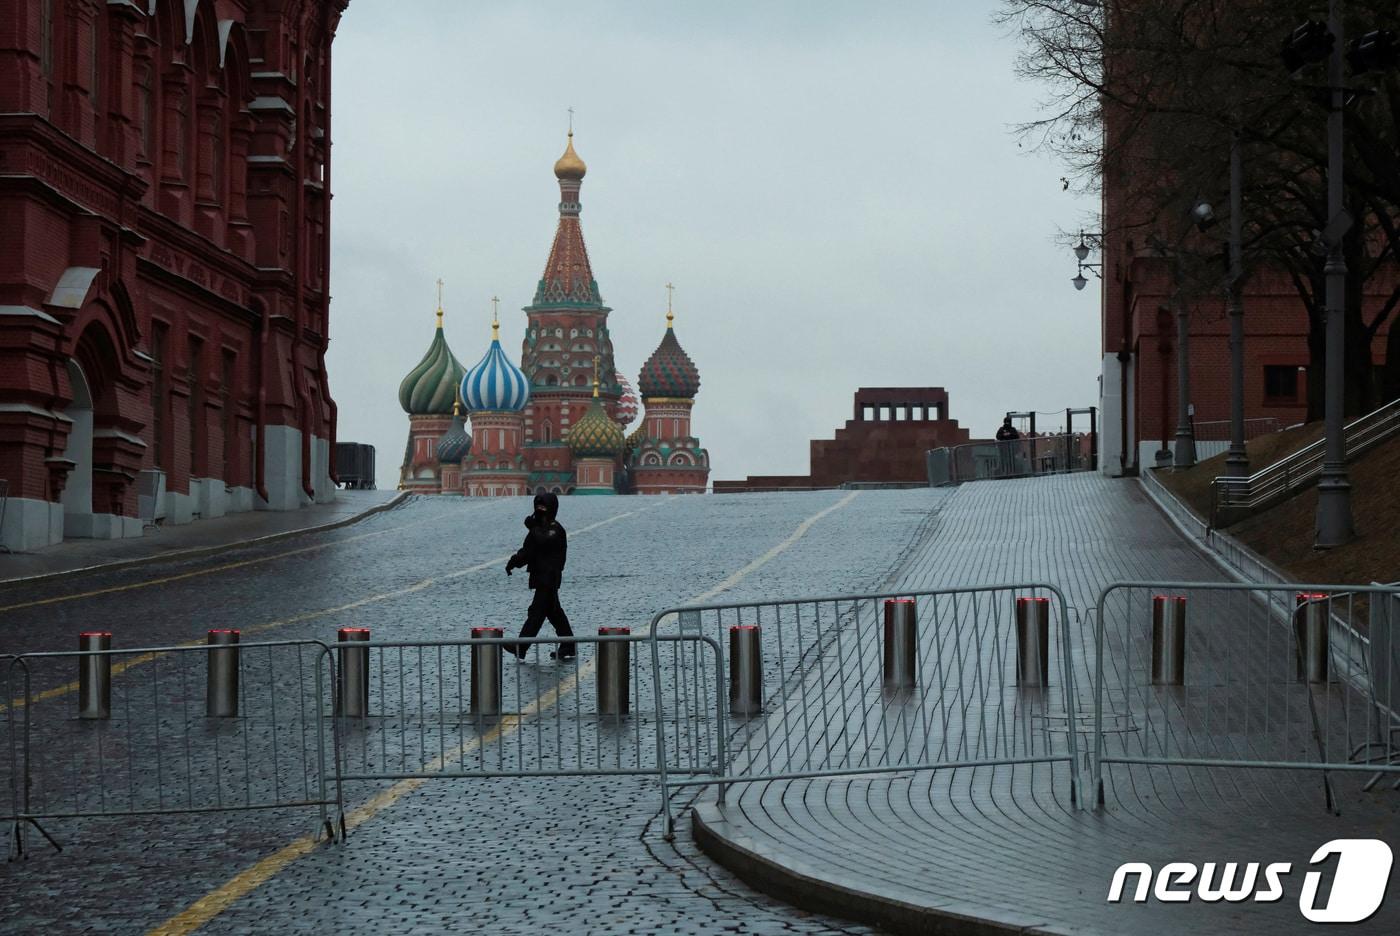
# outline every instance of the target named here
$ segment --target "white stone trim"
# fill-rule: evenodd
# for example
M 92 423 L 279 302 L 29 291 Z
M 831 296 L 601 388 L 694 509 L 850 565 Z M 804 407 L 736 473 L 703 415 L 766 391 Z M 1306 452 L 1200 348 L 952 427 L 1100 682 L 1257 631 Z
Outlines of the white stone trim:
M 80 309 L 84 303 L 94 280 L 101 269 L 89 267 L 70 267 L 65 270 L 45 304 L 51 306 L 65 308 Z
M 61 324 L 56 319 L 41 310 L 26 306 L 0 305 L 0 315 L 21 316 L 30 316 L 54 324 Z
M 71 424 L 72 420 L 66 415 L 28 404 L 16 403 L 0 403 L 0 413 L 7 412 L 24 412 Z
M 32 498 L 9 497 L 7 501 L 6 510 L 0 530 L 0 542 L 12 551 L 23 552 L 41 548 L 61 542 L 63 535 L 63 504 Z
M 104 428 L 94 430 L 93 435 L 94 438 L 117 438 L 143 448 L 143 449 L 148 447 L 144 440 L 130 434 L 114 428 Z
M 194 24 L 195 17 L 200 0 L 184 0 L 186 33 L 186 45 L 192 44 Z
M 225 63 L 228 39 L 232 28 L 236 21 L 231 19 L 222 19 L 217 22 L 219 50 L 219 68 L 223 70 Z
M 259 111 L 281 111 L 295 115 L 295 110 L 283 97 L 274 95 L 256 96 L 248 106 L 250 110 Z

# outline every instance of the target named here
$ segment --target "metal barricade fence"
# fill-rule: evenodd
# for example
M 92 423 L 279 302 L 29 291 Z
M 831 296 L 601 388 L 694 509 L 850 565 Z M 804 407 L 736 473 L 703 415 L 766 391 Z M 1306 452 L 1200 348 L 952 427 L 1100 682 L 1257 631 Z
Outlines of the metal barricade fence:
M 9 686 L 7 720 L 14 849 L 24 851 L 23 828 L 33 826 L 53 842 L 40 820 L 317 807 L 321 828 L 332 839 L 343 814 L 343 797 L 333 769 L 335 739 L 325 726 L 334 705 L 334 670 L 328 646 L 320 641 L 275 641 L 216 647 L 190 646 L 27 653 L 8 659 L 3 679 Z M 233 708 L 218 712 L 216 698 Z
M 367 714 L 338 716 L 335 724 L 342 758 L 336 779 L 346 782 L 418 778 L 543 777 L 717 773 L 724 756 L 724 737 L 716 731 L 719 710 L 720 650 L 713 640 L 693 635 L 664 635 L 653 641 L 645 633 L 607 633 L 569 638 L 580 652 L 571 659 L 549 660 L 544 652 L 560 638 L 506 639 L 494 628 L 478 628 L 478 636 L 458 641 L 355 642 L 352 649 L 367 655 L 353 664 L 367 667 Z M 512 660 L 512 646 L 528 647 L 526 660 Z
M 655 642 L 670 634 L 702 636 L 715 645 L 728 686 L 718 734 L 728 742 L 716 773 L 682 779 L 661 773 L 667 835 L 672 829 L 670 794 L 682 786 L 717 785 L 720 803 L 729 784 L 980 766 L 1064 762 L 1070 764 L 1070 794 L 1077 803 L 1078 763 L 1070 620 L 1063 594 L 1051 585 L 1028 583 L 965 588 L 675 607 L 655 614 L 650 627 Z
M 1122 582 L 1108 586 L 1098 598 L 1095 634 L 1095 724 L 1094 777 L 1099 804 L 1105 802 L 1105 768 L 1116 763 L 1146 774 L 1131 779 L 1173 785 L 1209 802 L 1276 801 L 1279 786 L 1256 771 L 1230 771 L 1217 768 L 1260 768 L 1321 771 L 1325 806 L 1335 809 L 1334 774 L 1370 773 L 1367 789 L 1384 774 L 1400 774 L 1400 694 L 1393 655 L 1400 625 L 1400 590 L 1392 586 Z

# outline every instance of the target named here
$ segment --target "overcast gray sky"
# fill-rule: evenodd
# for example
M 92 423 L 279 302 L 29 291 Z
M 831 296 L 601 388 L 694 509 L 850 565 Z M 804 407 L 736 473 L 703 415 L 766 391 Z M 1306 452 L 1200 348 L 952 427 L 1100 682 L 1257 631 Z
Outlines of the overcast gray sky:
M 575 107 L 576 149 L 589 166 L 582 193 L 584 231 L 599 288 L 608 305 L 617 358 L 631 382 L 664 333 L 665 282 L 674 282 L 677 336 L 702 373 L 693 422 L 718 479 L 808 471 L 809 438 L 830 438 L 849 416 L 857 386 L 944 386 L 950 394 L 950 414 L 976 436 L 990 436 L 1007 409 L 1052 410 L 1095 403 L 1099 344 L 1098 283 L 1076 293 L 1073 256 L 1055 235 L 1092 217 L 1094 203 L 1061 190 L 1059 165 L 1019 148 L 1010 126 L 1035 115 L 1039 90 L 1011 73 L 1017 40 L 992 23 L 988 2 L 577 2 L 481 3 L 456 0 L 353 0 L 334 45 L 331 390 L 340 407 L 339 439 L 376 445 L 380 487 L 394 486 L 408 428 L 396 390 L 432 340 L 437 277 L 445 279 L 446 338 L 466 367 L 476 362 L 489 342 L 490 296 L 501 296 L 503 345 L 518 359 L 527 305 L 543 268 L 557 219 L 558 190 L 551 167 L 564 148 L 568 106 Z

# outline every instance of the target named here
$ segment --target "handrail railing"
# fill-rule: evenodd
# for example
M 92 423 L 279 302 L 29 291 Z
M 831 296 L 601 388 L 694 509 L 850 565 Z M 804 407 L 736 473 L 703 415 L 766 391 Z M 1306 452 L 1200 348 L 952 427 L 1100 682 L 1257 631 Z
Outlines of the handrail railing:
M 1321 472 L 1325 449 L 1325 440 L 1319 440 L 1248 477 L 1230 476 L 1215 477 L 1212 484 L 1211 527 L 1222 527 L 1284 499 L 1315 482 Z M 1348 462 L 1400 432 L 1400 398 L 1352 421 L 1345 426 L 1345 456 Z
M 1092 434 L 1075 432 L 1021 437 L 1015 440 L 973 442 L 930 450 L 926 454 L 930 486 L 954 485 L 969 481 L 1014 478 L 1045 474 L 1056 474 L 1094 469 Z
M 1193 436 L 1197 442 L 1230 442 L 1231 419 L 1222 420 L 1192 420 Z M 1244 426 L 1244 439 L 1249 440 L 1284 429 L 1282 421 L 1275 417 L 1257 417 L 1243 420 Z

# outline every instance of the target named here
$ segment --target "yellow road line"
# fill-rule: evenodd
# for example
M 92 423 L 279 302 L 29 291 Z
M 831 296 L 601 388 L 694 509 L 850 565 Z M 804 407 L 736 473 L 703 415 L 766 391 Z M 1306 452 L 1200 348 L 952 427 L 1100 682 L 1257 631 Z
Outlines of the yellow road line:
M 443 515 L 425 518 L 385 530 L 373 531 L 346 538 L 277 553 L 270 555 L 164 577 L 83 592 L 33 600 L 0 607 L 0 613 L 53 604 L 79 600 L 155 586 L 269 562 L 276 560 L 329 548 L 399 531 L 431 521 L 441 519 Z M 180 556 L 170 556 L 171 561 L 180 561 Z
M 200 898 L 179 914 L 149 930 L 146 936 L 187 936 L 215 918 L 240 898 L 250 893 L 293 862 L 314 850 L 318 843 L 317 836 L 303 836 L 241 872 L 220 887 Z M 515 732 L 527 718 L 548 711 L 577 689 L 578 682 L 596 669 L 596 655 L 567 678 L 526 707 L 519 716 L 507 717 L 490 732 L 478 738 L 468 739 L 454 750 L 431 761 L 423 768 L 425 773 L 439 772 L 479 747 Z M 708 591 L 686 600 L 687 604 L 702 603 L 734 585 L 793 545 L 821 518 L 850 503 L 859 492 L 853 493 L 802 522 L 789 537 Z M 356 828 L 418 788 L 430 778 L 419 777 L 400 781 L 354 809 L 346 817 L 347 829 Z M 612 521 L 615 517 L 586 529 L 592 529 Z
M 355 609 L 417 592 L 435 585 L 494 567 L 506 561 L 512 554 L 505 554 L 470 567 L 437 577 L 430 577 L 393 591 L 368 596 L 346 604 L 302 613 L 298 615 L 242 628 L 241 634 L 252 635 Z M 577 530 L 575 536 L 584 534 L 621 519 L 659 506 L 667 501 L 663 500 L 644 507 L 613 516 Z M 80 684 L 75 681 L 34 694 L 31 701 L 36 702 L 63 696 L 78 690 Z M 156 659 L 157 654 L 146 653 L 115 663 L 112 668 L 113 676 L 133 667 Z M 24 707 L 25 701 L 23 697 L 10 700 L 8 704 L 0 703 L 0 712 Z M 204 645 L 204 640 L 194 639 L 174 646 L 187 647 Z M 294 553 L 282 553 L 279 558 Z M 380 534 L 372 533 L 357 538 Z

